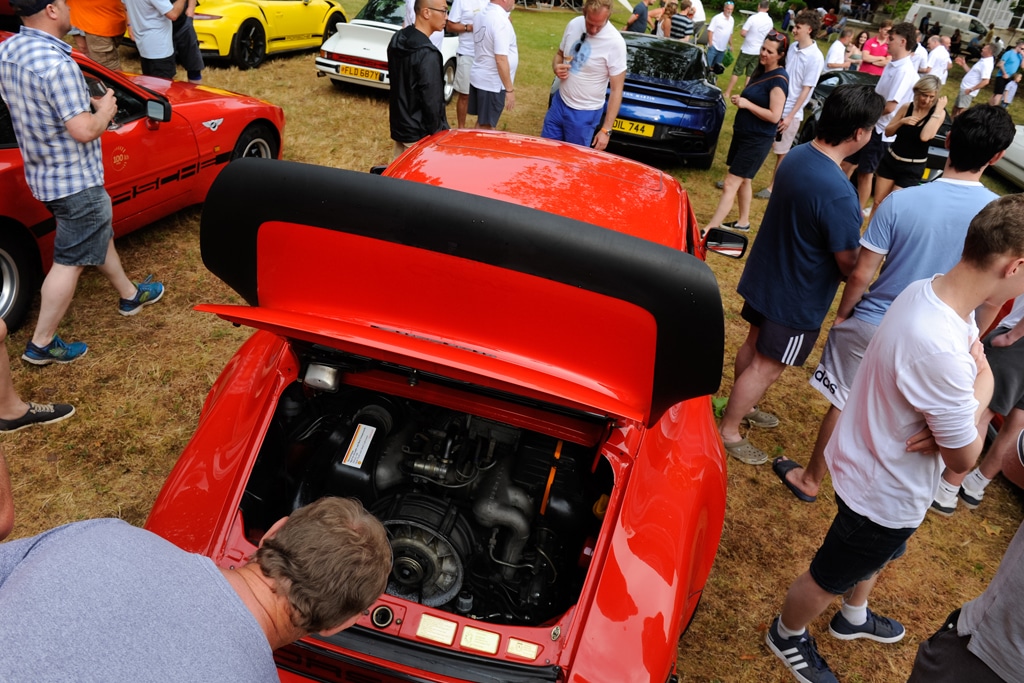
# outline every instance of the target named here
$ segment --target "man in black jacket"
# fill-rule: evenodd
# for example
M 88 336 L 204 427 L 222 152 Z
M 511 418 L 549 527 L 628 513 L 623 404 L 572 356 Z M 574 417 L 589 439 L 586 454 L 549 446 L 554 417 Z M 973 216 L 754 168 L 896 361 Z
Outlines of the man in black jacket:
M 449 127 L 445 110 L 442 55 L 429 39 L 431 33 L 444 29 L 447 15 L 445 0 L 415 0 L 415 23 L 398 31 L 388 45 L 388 60 L 391 84 L 390 95 L 390 128 L 396 157 L 422 138 Z

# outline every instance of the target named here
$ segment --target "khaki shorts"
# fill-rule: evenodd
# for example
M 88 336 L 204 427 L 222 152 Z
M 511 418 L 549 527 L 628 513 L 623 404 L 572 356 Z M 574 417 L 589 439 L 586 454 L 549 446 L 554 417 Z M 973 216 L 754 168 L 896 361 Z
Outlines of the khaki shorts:
M 87 48 L 93 60 L 112 70 L 119 71 L 121 67 L 119 55 L 119 47 L 122 40 L 122 36 L 107 37 L 89 34 L 85 34 Z
M 785 155 L 790 151 L 800 128 L 801 120 L 793 120 L 791 124 L 785 129 L 781 135 L 781 139 L 775 139 L 772 149 L 776 155 Z
M 468 95 L 470 90 L 470 77 L 472 65 L 474 60 L 474 56 L 464 55 L 457 55 L 457 66 L 454 83 L 454 90 L 458 93 Z

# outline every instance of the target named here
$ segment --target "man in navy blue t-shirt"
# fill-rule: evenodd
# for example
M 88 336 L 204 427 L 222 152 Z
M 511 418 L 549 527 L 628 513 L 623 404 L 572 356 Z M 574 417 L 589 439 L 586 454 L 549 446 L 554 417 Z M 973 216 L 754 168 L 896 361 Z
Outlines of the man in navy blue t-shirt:
M 754 466 L 767 461 L 767 455 L 739 434 L 741 424 L 770 428 L 778 425 L 778 418 L 757 408 L 757 402 L 787 366 L 801 366 L 813 347 L 841 280 L 850 273 L 857 259 L 862 218 L 857 193 L 840 167 L 840 161 L 865 145 L 885 103 L 869 86 L 840 86 L 826 101 L 815 141 L 794 148 L 784 160 L 787 173 L 780 173 L 737 289 L 746 301 L 740 315 L 750 324 L 748 336 L 735 357 L 733 390 L 719 429 L 729 455 Z

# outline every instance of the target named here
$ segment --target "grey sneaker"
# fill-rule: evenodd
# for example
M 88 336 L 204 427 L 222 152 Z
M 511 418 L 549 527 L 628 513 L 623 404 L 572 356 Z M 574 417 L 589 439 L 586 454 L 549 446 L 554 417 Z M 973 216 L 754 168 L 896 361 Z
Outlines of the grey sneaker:
M 866 623 L 859 625 L 853 625 L 844 617 L 841 611 L 836 613 L 830 623 L 829 630 L 833 637 L 843 640 L 851 640 L 865 638 L 883 643 L 894 643 L 902 640 L 905 635 L 905 629 L 900 623 L 892 619 L 876 615 L 868 609 Z
M 814 639 L 806 632 L 800 636 L 792 638 L 782 638 L 778 631 L 778 624 L 781 617 L 776 617 L 772 623 L 766 635 L 766 642 L 771 651 L 780 658 L 796 679 L 804 683 L 838 683 L 838 680 L 825 661 L 818 653 Z
M 771 190 L 765 188 L 753 195 L 755 198 L 764 199 L 770 199 L 771 195 Z
M 719 180 L 721 181 L 716 181 L 715 186 L 717 189 L 722 190 L 724 189 L 724 181 Z

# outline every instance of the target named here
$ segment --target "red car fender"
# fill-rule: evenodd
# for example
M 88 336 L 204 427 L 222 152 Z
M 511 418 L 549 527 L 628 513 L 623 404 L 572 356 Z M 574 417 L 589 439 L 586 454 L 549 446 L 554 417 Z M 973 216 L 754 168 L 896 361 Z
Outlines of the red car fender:
M 715 557 L 725 510 L 726 472 L 724 453 L 711 414 L 710 399 L 703 397 L 675 405 L 645 434 L 623 496 L 623 506 L 616 519 L 602 569 L 582 625 L 567 681 L 574 683 L 595 683 L 612 680 L 618 683 L 665 681 L 675 667 L 678 640 L 693 614 Z M 644 668 L 625 670 L 620 652 L 637 652 Z M 702 493 L 709 477 L 716 483 Z
M 156 501 L 144 527 L 190 552 L 205 554 L 216 560 L 223 549 L 225 535 L 231 528 L 229 521 L 237 510 L 244 488 L 243 484 L 255 462 L 254 450 L 258 448 L 283 388 L 296 379 L 298 371 L 297 360 L 284 340 L 267 332 L 257 331 L 239 350 L 228 363 L 207 397 L 195 435 L 183 452 Z

